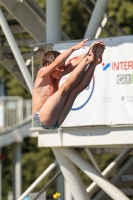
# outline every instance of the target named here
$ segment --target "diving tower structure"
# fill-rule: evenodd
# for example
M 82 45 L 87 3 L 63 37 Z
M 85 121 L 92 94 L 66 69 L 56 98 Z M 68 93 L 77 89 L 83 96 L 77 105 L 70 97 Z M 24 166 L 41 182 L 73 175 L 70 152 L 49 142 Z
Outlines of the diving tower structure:
M 132 68 L 131 54 L 129 60 L 127 57 L 133 46 L 133 36 L 120 36 L 122 37 L 110 38 L 105 39 L 107 53 L 105 53 L 103 58 L 104 62 L 100 67 L 97 67 L 96 72 L 88 89 L 90 90 L 88 96 L 81 93 L 72 108 L 66 119 L 57 131 L 45 131 L 40 128 L 34 127 L 30 129 L 38 132 L 38 147 L 51 147 L 55 155 L 60 166 L 60 168 L 69 186 L 74 199 L 89 199 L 89 197 L 86 193 L 81 179 L 75 166 L 79 168 L 104 190 L 112 199 L 128 199 L 122 192 L 112 185 L 96 170 L 83 159 L 75 149 L 75 148 L 108 147 L 126 148 L 127 147 L 132 148 L 133 134 L 132 114 L 129 112 L 130 117 L 126 117 L 129 121 L 123 119 L 121 109 L 123 106 L 123 102 L 122 93 L 118 91 L 121 84 L 121 74 L 117 74 L 117 69 L 123 70 L 128 68 L 131 74 Z M 61 52 L 75 44 L 76 41 L 69 42 L 61 42 L 53 44 L 53 49 Z M 125 57 L 123 66 L 119 65 L 121 57 L 117 52 L 122 52 L 126 47 L 127 44 L 129 51 Z M 77 52 L 69 58 L 72 59 L 76 56 L 80 55 L 80 52 Z M 97 88 L 97 94 L 94 98 L 94 83 Z M 130 95 L 130 106 L 132 106 L 132 98 Z M 131 80 L 130 82 L 130 92 L 132 87 Z M 101 78 L 101 84 L 97 80 Z M 30 45 L 33 47 L 37 47 L 37 45 Z M 111 76 L 110 73 L 111 69 L 113 72 Z M 68 78 L 63 78 L 62 82 Z M 92 41 L 89 41 L 88 47 Z M 114 62 L 110 58 L 110 57 L 116 61 Z M 127 98 L 128 94 L 123 98 Z M 40 44 L 42 49 L 43 44 Z M 111 90 L 111 85 L 114 90 Z M 129 100 L 123 99 L 127 102 Z M 83 112 L 81 111 L 83 107 Z
M 133 87 L 131 72 L 132 72 L 133 60 L 131 60 L 131 50 L 133 46 L 133 36 L 121 36 L 119 37 L 109 38 L 105 39 L 107 43 L 106 55 L 104 57 L 104 61 L 99 68 L 98 67 L 90 85 L 81 95 L 77 100 L 74 105 L 68 116 L 62 125 L 58 130 L 46 131 L 38 127 L 34 121 L 31 122 L 31 117 L 21 124 L 17 126 L 14 126 L 12 130 L 6 133 L 17 137 L 18 133 L 27 137 L 29 133 L 25 134 L 28 126 L 31 133 L 38 135 L 38 147 L 51 147 L 53 151 L 64 177 L 68 184 L 72 195 L 75 200 L 80 199 L 84 200 L 91 199 L 88 194 L 77 169 L 77 166 L 79 168 L 88 176 L 114 200 L 128 200 L 129 198 L 116 187 L 112 184 L 97 170 L 89 164 L 86 160 L 82 158 L 78 151 L 74 148 L 93 148 L 91 147 L 100 148 L 133 148 L 133 126 L 131 109 L 133 102 L 132 95 L 128 95 Z M 63 51 L 78 41 L 63 42 L 59 41 L 61 38 L 61 33 L 59 17 L 60 11 L 60 0 L 46 0 L 47 6 L 46 42 L 44 44 L 40 38 L 40 44 L 29 45 L 33 48 L 37 47 L 46 49 L 51 48 L 51 49 Z M 34 77 L 31 77 L 24 62 L 23 62 L 11 33 L 1 12 L 2 20 L 0 24 L 13 52 L 25 81 L 23 82 L 32 94 L 33 83 Z M 100 23 L 108 1 L 106 0 L 98 0 L 86 31 L 85 36 L 89 36 L 91 38 L 95 38 L 96 32 Z M 52 34 L 53 22 L 57 16 L 56 26 L 59 28 Z M 17 193 L 16 199 L 21 200 L 25 197 L 22 194 L 19 198 Z M 89 48 L 90 44 L 95 40 L 93 39 L 89 41 L 87 48 Z M 125 54 L 124 48 L 128 48 L 128 53 Z M 21 3 L 25 5 L 27 1 L 20 1 Z M 114 56 L 115 60 L 110 60 L 113 59 L 110 55 Z M 92 24 L 96 24 L 96 26 L 92 28 Z M 124 69 L 127 71 L 130 73 L 124 73 Z M 8 1 L 2 0 L 3 4 Z M 34 57 L 32 56 L 31 60 L 34 61 Z M 85 102 L 81 102 L 82 99 L 85 99 Z M 112 69 L 112 74 L 110 77 L 110 72 Z M 99 22 L 95 23 L 97 19 Z M 20 65 L 19 60 L 22 61 Z M 34 68 L 34 62 L 32 68 Z M 99 10 L 99 5 L 101 9 Z M 79 54 L 83 52 L 78 52 Z

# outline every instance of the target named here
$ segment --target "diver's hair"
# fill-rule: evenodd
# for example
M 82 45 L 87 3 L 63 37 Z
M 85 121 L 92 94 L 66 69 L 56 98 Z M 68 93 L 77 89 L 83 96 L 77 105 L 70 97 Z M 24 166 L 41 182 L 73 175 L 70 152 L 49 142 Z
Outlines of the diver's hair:
M 51 64 L 60 54 L 60 52 L 56 51 L 47 51 L 49 52 L 45 52 L 42 57 L 42 62 L 41 63 L 42 67 L 46 66 L 47 64 Z

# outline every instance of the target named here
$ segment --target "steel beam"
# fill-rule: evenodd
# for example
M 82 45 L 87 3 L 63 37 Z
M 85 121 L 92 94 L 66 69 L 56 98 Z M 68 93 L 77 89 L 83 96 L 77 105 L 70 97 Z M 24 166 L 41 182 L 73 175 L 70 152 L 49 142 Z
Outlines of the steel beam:
M 82 180 L 76 167 L 68 157 L 64 156 L 60 150 L 59 149 L 61 148 L 52 148 L 53 151 L 57 159 L 60 166 L 60 168 L 64 176 L 64 177 L 68 184 L 70 188 L 72 196 L 73 196 L 75 200 L 81 199 L 84 200 L 88 200 L 90 199 L 85 189 L 85 187 Z
M 1 4 L 9 13 L 6 14 L 6 18 L 7 20 L 11 20 L 15 18 L 28 33 L 34 38 L 36 42 L 41 43 L 43 42 L 44 44 L 46 41 L 46 15 L 44 11 L 37 5 L 35 1 L 31 0 L 23 0 L 25 1 L 17 0 L 19 1 L 13 0 L 1 0 Z M 65 40 L 69 40 L 70 38 L 62 31 L 61 30 L 62 39 Z M 53 4 L 55 3 L 53 0 Z M 54 10 L 54 7 L 53 8 Z
M 115 21 L 111 16 L 109 16 L 107 12 L 104 12 L 104 16 L 106 17 L 108 21 L 110 21 L 115 28 L 122 34 L 120 35 L 126 35 L 126 34 L 121 28 Z M 91 0 L 91 1 L 95 6 L 96 2 L 95 0 Z
M 98 165 L 90 150 L 89 148 L 85 148 L 85 150 L 91 161 L 96 170 L 100 172 L 101 173 L 100 167 Z
M 46 16 L 47 20 L 46 37 L 47 43 L 49 43 L 61 41 L 61 4 L 60 0 L 46 0 Z
M 28 87 L 30 91 L 31 94 L 33 89 L 33 84 L 30 73 L 29 72 L 25 64 L 21 54 L 18 48 L 18 46 L 17 46 L 13 36 L 5 19 L 3 13 L 1 9 L 0 10 L 0 24 L 6 37 L 9 44 L 13 52 L 15 58 L 18 64 L 18 66 L 19 66 L 23 76 L 24 77 Z
M 38 42 L 45 42 L 46 40 L 46 25 L 44 21 L 41 17 L 36 14 L 36 11 L 32 8 L 34 7 L 29 6 L 28 2 L 27 1 L 5 0 L 1 0 L 1 3 L 8 11 L 21 25 L 27 32 L 29 32 L 32 37 Z M 34 2 L 36 9 L 37 10 L 39 10 L 42 14 L 42 11 L 37 4 L 33 1 L 32 0 L 32 5 Z
M 89 38 L 91 39 L 95 37 L 97 30 L 99 27 L 101 23 L 103 16 L 105 10 L 108 2 L 108 0 L 97 0 L 97 2 L 94 8 L 91 18 L 86 31 L 84 37 L 85 38 Z
M 21 168 L 21 143 L 14 143 L 13 146 L 13 192 L 14 200 L 17 200 L 21 194 L 22 186 Z

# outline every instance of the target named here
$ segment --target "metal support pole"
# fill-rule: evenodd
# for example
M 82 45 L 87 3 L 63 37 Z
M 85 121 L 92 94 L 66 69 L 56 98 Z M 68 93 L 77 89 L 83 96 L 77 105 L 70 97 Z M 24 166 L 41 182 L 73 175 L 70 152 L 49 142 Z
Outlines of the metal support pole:
M 120 190 L 113 185 L 106 179 L 96 170 L 83 158 L 82 157 L 78 152 L 73 149 L 67 148 L 63 147 L 65 148 L 59 147 L 61 148 L 58 148 L 60 152 L 61 152 L 66 156 L 74 163 L 88 176 L 100 186 L 100 188 L 104 190 L 112 199 L 117 200 L 121 200 L 119 199 L 125 200 L 129 200 L 129 198 L 123 194 Z
M 95 38 L 98 38 L 103 28 L 112 36 L 113 36 L 112 32 L 109 30 L 110 29 L 105 26 L 105 25 L 107 21 L 107 16 L 106 18 L 105 14 L 103 15 L 105 16 L 101 23 L 101 26 L 98 28 Z M 85 2 L 81 0 L 79 0 L 80 2 L 88 12 L 92 15 L 92 11 L 87 4 L 83 3 Z M 91 0 L 92 2 L 92 4 L 93 2 L 95 6 L 95 0 Z
M 61 149 L 63 148 L 52 148 L 53 151 L 57 159 L 60 166 L 60 168 L 71 190 L 72 196 L 73 196 L 75 200 L 80 199 L 84 200 L 88 200 L 90 199 L 86 191 L 85 187 L 79 174 L 76 167 L 72 162 L 73 161 L 69 160 L 66 156 L 64 156 L 60 150 Z
M 107 12 L 104 12 L 104 16 L 108 19 L 106 20 L 109 20 L 112 24 L 121 34 L 122 35 L 126 35 L 126 34 L 121 28 L 115 21 L 111 16 L 109 16 Z M 95 6 L 96 2 L 95 0 L 91 0 L 91 1 Z
M 97 168 L 97 172 L 98 170 L 101 174 L 101 171 L 98 165 L 91 152 L 88 148 L 85 148 L 85 150 L 91 161 L 95 168 L 96 170 Z
M 105 26 L 107 22 L 107 18 L 105 16 L 101 23 L 101 25 L 97 30 L 95 37 L 96 40 L 100 35 L 102 31 L 102 30 Z
M 97 30 L 101 23 L 103 16 L 105 10 L 108 2 L 108 0 L 97 0 L 97 2 L 94 8 L 94 10 L 91 17 L 90 21 L 85 34 L 84 37 L 85 38 L 89 38 L 91 39 L 95 37 Z
M 21 172 L 21 143 L 14 143 L 13 146 L 13 192 L 14 200 L 17 200 L 21 194 L 21 181 L 22 183 L 21 179 L 22 181 Z
M 46 0 L 46 20 L 47 18 L 46 25 L 46 39 L 47 43 L 56 42 L 61 41 L 61 1 L 59 0 Z
M 26 82 L 30 92 L 32 94 L 33 87 L 33 83 L 31 77 L 31 76 L 26 66 L 22 56 L 20 52 L 13 36 L 8 25 L 2 12 L 1 7 L 0 10 L 0 24 L 2 28 L 8 42 L 16 60 Z

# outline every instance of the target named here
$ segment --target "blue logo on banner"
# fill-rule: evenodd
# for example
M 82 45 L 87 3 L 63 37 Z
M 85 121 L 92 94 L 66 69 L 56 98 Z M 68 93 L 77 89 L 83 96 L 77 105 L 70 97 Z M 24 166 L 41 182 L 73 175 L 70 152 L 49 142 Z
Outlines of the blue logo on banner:
M 78 110 L 82 108 L 88 103 L 92 96 L 94 89 L 95 81 L 94 74 L 93 76 L 89 86 L 77 96 L 77 97 L 72 108 L 70 109 L 73 111 L 74 111 Z
M 103 63 L 102 62 L 103 67 L 103 71 L 107 70 L 111 65 L 109 64 L 111 63 L 107 63 L 106 65 Z M 104 65 L 105 65 L 105 66 L 104 67 Z

